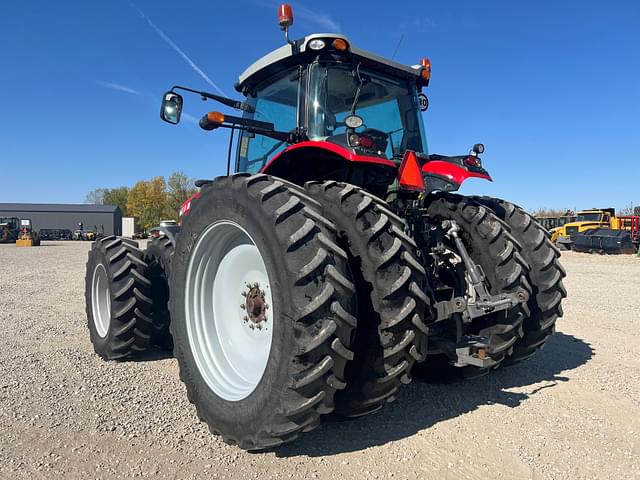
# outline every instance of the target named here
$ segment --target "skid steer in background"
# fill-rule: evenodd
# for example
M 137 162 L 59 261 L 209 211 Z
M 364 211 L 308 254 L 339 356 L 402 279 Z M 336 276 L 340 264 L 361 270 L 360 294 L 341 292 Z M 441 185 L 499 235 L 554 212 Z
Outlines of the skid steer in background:
M 20 232 L 16 241 L 16 246 L 21 247 L 40 246 L 40 238 L 38 233 L 33 227 L 30 219 L 20 219 Z
M 553 332 L 565 293 L 558 253 L 543 229 L 530 215 L 507 201 L 484 197 L 466 197 L 453 193 L 469 178 L 492 180 L 481 159 L 484 147 L 477 143 L 467 155 L 447 156 L 428 153 L 422 117 L 429 104 L 423 91 L 431 79 L 431 63 L 427 58 L 410 67 L 362 50 L 341 34 L 316 34 L 289 41 L 288 30 L 294 19 L 289 5 L 280 6 L 278 19 L 288 42 L 256 62 L 240 75 L 236 88 L 246 99 L 241 101 L 176 85 L 162 97 L 161 119 L 177 125 L 184 101 L 178 91 L 188 91 L 240 111 L 240 115 L 209 111 L 199 122 L 205 132 L 223 128 L 238 136 L 233 175 L 231 149 L 227 158 L 227 176 L 195 183 L 201 189 L 181 207 L 180 227 L 167 228 L 142 252 L 135 241 L 113 236 L 94 242 L 87 264 L 86 293 L 89 332 L 96 352 L 105 359 L 124 359 L 147 349 L 152 338 L 170 337 L 189 396 L 205 423 L 228 442 L 250 450 L 275 447 L 317 427 L 326 413 L 355 417 L 375 412 L 399 396 L 402 386 L 410 382 L 413 371 L 471 378 L 534 355 Z

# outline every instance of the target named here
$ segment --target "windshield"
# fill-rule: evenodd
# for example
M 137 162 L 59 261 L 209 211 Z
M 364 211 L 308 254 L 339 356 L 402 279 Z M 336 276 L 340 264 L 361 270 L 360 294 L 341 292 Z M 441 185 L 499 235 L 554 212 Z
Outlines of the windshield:
M 354 113 L 364 120 L 364 125 L 354 131 L 359 134 L 369 135 L 374 138 L 378 153 L 390 159 L 401 160 L 406 149 L 427 153 L 427 147 L 421 113 L 418 107 L 416 87 L 411 85 L 407 80 L 390 77 L 352 65 L 336 64 L 323 64 L 316 62 L 311 65 L 307 98 L 307 134 L 311 140 L 339 140 L 339 136 L 346 137 L 345 117 L 351 113 L 355 105 Z
M 578 214 L 575 221 L 580 222 L 599 222 L 601 219 L 601 213 L 597 212 L 598 213 L 582 213 Z

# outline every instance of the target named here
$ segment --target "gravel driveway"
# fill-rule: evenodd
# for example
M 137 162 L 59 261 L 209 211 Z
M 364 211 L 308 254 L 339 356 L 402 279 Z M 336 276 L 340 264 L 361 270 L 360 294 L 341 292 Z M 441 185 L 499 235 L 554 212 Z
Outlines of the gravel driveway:
M 524 364 L 495 372 L 488 377 L 451 385 L 435 385 L 414 381 L 397 401 L 377 415 L 354 421 L 326 422 L 318 429 L 276 452 L 250 454 L 222 443 L 199 422 L 180 382 L 176 361 L 154 350 L 142 360 L 124 363 L 104 362 L 94 354 L 88 338 L 84 308 L 84 273 L 89 242 L 44 242 L 40 248 L 17 248 L 13 245 L 0 245 L 0 321 L 3 330 L 0 340 L 0 479 L 85 478 L 314 478 L 475 479 L 481 478 L 546 479 L 640 478 L 640 350 L 636 344 L 640 330 L 640 258 L 633 256 L 599 256 L 566 252 L 562 261 L 568 272 L 565 315 L 544 351 Z

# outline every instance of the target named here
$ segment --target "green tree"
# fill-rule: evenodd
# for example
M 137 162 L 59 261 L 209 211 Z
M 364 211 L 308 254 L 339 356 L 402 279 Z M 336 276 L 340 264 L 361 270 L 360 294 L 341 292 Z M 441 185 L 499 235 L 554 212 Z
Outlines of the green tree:
M 127 207 L 127 211 L 130 216 L 136 217 L 139 225 L 146 230 L 158 225 L 167 207 L 167 191 L 165 179 L 160 176 L 147 181 L 140 181 L 135 184 L 128 193 Z
M 87 204 L 100 205 L 104 205 L 104 196 L 108 189 L 99 188 L 90 192 L 86 195 L 85 202 Z
M 165 213 L 166 219 L 172 219 L 177 220 L 180 208 L 187 198 L 197 192 L 193 179 L 189 178 L 184 172 L 174 172 L 169 177 L 167 181 L 167 200 Z
M 130 189 L 126 186 L 110 189 L 106 189 L 103 198 L 103 205 L 115 205 L 119 207 L 121 211 L 123 216 L 129 216 L 128 209 L 127 210 L 128 197 Z

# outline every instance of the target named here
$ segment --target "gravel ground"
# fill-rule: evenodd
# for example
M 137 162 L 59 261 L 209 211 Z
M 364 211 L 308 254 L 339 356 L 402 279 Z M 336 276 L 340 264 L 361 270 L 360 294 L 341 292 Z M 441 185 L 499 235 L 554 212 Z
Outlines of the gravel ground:
M 416 381 L 406 388 L 401 398 L 378 415 L 355 421 L 329 422 L 294 443 L 274 452 L 251 454 L 224 444 L 199 422 L 180 382 L 176 361 L 156 351 L 137 362 L 105 363 L 93 353 L 85 323 L 84 300 L 84 269 L 89 243 L 43 242 L 42 248 L 17 248 L 13 245 L 0 245 L 0 320 L 3 330 L 0 340 L 0 479 L 70 478 L 344 478 L 549 479 L 640 478 L 640 361 L 635 344 L 640 320 L 640 258 L 633 256 L 599 256 L 566 252 L 562 261 L 568 272 L 565 315 L 544 351 L 524 364 L 492 373 L 489 377 L 452 385 L 431 385 Z

